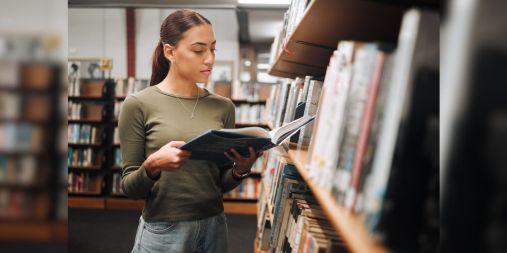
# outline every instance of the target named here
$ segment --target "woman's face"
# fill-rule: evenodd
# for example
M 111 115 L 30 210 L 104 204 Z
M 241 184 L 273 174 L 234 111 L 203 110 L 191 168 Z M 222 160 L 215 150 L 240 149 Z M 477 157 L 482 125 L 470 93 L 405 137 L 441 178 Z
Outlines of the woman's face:
M 211 73 L 215 58 L 215 46 L 216 42 L 212 26 L 208 24 L 201 24 L 190 29 L 185 32 L 175 48 L 169 45 L 164 45 L 164 52 L 166 56 L 171 62 L 171 69 L 174 69 L 181 76 L 196 83 L 206 83 Z

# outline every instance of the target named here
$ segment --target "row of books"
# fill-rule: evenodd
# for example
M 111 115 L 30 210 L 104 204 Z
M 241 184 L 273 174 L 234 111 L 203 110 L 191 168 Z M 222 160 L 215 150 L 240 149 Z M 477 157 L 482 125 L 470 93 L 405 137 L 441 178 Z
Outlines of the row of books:
M 120 79 L 116 80 L 115 91 L 115 96 L 118 97 L 124 97 L 137 92 L 148 87 L 149 85 L 149 81 L 145 79 L 136 79 L 132 77 L 131 77 L 127 79 Z
M 68 60 L 68 96 L 73 97 L 92 97 L 96 98 L 109 97 L 114 92 L 113 81 L 114 80 L 105 78 L 105 70 L 100 67 L 101 63 L 99 59 L 95 60 L 84 60 L 82 61 Z
M 20 96 L 5 92 L 0 92 L 0 119 L 9 120 L 16 119 L 20 118 L 21 102 Z
M 79 167 L 96 166 L 100 166 L 102 163 L 103 156 L 101 151 L 89 147 L 87 148 L 77 148 L 69 147 L 68 152 L 67 161 L 69 166 Z
M 4 59 L 0 64 L 0 87 L 13 88 L 20 88 L 30 90 L 48 90 L 53 83 L 54 73 L 53 67 L 51 64 L 37 63 L 33 63 L 29 61 L 25 63 L 14 62 L 9 60 Z
M 50 206 L 48 204 L 50 200 L 49 195 L 45 192 L 40 192 L 26 191 L 18 189 L 0 188 L 0 219 L 22 220 L 20 219 L 29 220 L 42 220 L 48 218 Z
M 37 172 L 43 170 L 35 157 L 31 155 L 26 155 L 18 157 L 8 157 L 0 154 L 0 184 L 6 183 L 9 184 L 26 185 L 30 185 L 34 184 L 36 180 Z M 41 178 L 37 178 L 37 182 L 41 183 Z
M 264 170 L 264 156 L 260 156 L 255 162 L 252 166 L 251 172 L 252 171 L 254 173 L 262 173 Z
M 347 252 L 343 242 L 331 225 L 323 212 L 314 199 L 310 190 L 290 160 L 280 150 L 271 150 L 264 155 L 267 160 L 261 187 L 265 188 L 260 192 L 257 226 L 258 231 L 257 238 L 259 250 L 274 252 Z
M 94 176 L 88 172 L 68 172 L 68 192 L 71 193 L 100 193 L 101 185 L 102 181 L 100 176 Z
M 85 124 L 69 123 L 67 130 L 67 137 L 68 143 L 75 144 L 75 143 L 86 144 L 101 144 L 104 137 L 103 134 L 103 127 L 93 126 L 89 124 Z
M 118 120 L 120 112 L 121 109 L 124 102 L 125 101 L 115 101 L 114 108 L 114 119 L 117 120 Z
M 78 102 L 68 101 L 68 112 L 67 116 L 69 120 L 82 120 L 101 121 L 104 117 L 106 107 L 102 104 L 92 104 L 88 103 Z
M 112 176 L 112 184 L 111 193 L 113 194 L 120 195 L 124 195 L 123 188 L 122 190 L 121 177 L 121 173 L 113 173 Z
M 260 190 L 260 181 L 259 179 L 251 178 L 245 178 L 241 183 L 241 184 L 231 191 L 225 193 L 223 197 L 226 198 L 239 198 L 256 199 L 258 198 Z
M 316 114 L 322 88 L 323 84 L 321 81 L 312 79 L 311 75 L 304 78 L 297 78 L 293 80 L 289 79 L 284 79 L 281 85 L 274 86 L 270 93 L 270 97 L 266 104 L 267 121 L 271 123 L 274 128 L 279 127 L 294 120 L 303 116 L 313 116 Z M 314 122 L 310 122 L 297 133 L 292 136 L 291 141 L 294 142 L 300 143 L 300 145 L 308 146 L 310 138 L 313 128 Z
M 45 135 L 44 134 L 43 128 L 39 125 L 28 123 L 23 123 L 7 122 L 5 123 L 0 123 L 0 152 L 37 152 L 41 150 L 41 146 L 44 140 Z
M 122 156 L 121 149 L 119 148 L 115 148 L 114 151 L 114 166 L 118 167 L 122 167 Z
M 307 105 L 313 103 L 317 108 L 315 122 L 308 126 L 313 129 L 305 134 L 303 129 L 297 140 L 298 148 L 307 150 L 308 155 L 306 167 L 313 183 L 322 191 L 332 194 L 338 203 L 356 214 L 366 225 L 373 235 L 390 249 L 403 250 L 420 246 L 416 238 L 433 238 L 438 228 L 438 190 L 438 159 L 431 147 L 438 147 L 439 42 L 438 38 L 439 19 L 437 13 L 412 9 L 404 15 L 398 44 L 394 50 L 392 45 L 351 41 L 341 41 L 331 57 L 320 92 L 313 94 L 306 93 Z M 268 101 L 267 105 L 275 127 L 297 116 L 299 102 L 295 102 L 293 97 L 306 92 L 297 90 L 302 78 L 284 82 L 272 92 L 279 101 L 274 100 Z M 303 110 L 303 115 L 311 114 L 310 110 Z M 269 186 L 270 174 L 266 172 Z M 275 176 L 271 186 L 277 181 Z
M 241 100 L 254 102 L 261 101 L 265 101 L 270 89 L 270 85 L 264 85 L 256 83 L 243 83 L 238 81 L 234 81 L 232 88 L 232 100 Z
M 235 109 L 236 116 L 236 124 L 264 124 L 266 121 L 264 117 L 264 115 L 265 105 L 259 104 L 242 104 L 238 106 L 236 106 L 236 111 Z
M 293 0 L 284 15 L 283 27 L 280 31 L 275 37 L 275 39 L 271 47 L 270 59 L 269 61 L 271 65 L 274 62 L 276 58 L 284 49 L 284 47 L 290 37 L 302 18 L 307 7 L 310 2 L 309 0 Z

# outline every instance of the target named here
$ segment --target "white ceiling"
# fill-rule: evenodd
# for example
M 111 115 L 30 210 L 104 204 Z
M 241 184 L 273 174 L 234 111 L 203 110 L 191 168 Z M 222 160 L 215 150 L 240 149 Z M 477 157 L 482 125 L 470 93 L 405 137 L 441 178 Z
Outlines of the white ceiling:
M 231 10 L 242 9 L 248 13 L 248 27 L 251 43 L 264 42 L 272 42 L 276 33 L 279 32 L 283 24 L 283 17 L 284 13 L 288 7 L 287 5 L 264 6 L 246 5 L 238 5 L 236 0 L 141 0 L 69 0 L 69 7 L 73 8 L 86 7 L 88 8 L 93 7 L 99 8 L 120 7 L 155 8 L 181 8 L 206 9 L 214 9 L 213 14 L 217 12 L 223 11 L 224 15 L 219 19 L 222 21 L 214 26 L 225 25 L 228 23 L 238 23 L 238 18 L 234 15 L 229 15 Z M 220 36 L 217 33 L 217 38 Z

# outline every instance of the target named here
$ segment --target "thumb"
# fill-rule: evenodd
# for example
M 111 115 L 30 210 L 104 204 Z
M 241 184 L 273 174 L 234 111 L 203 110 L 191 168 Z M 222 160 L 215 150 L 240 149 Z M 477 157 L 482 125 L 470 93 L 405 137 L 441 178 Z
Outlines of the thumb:
M 171 141 L 169 144 L 169 146 L 176 148 L 178 148 L 185 144 L 187 142 L 181 141 Z

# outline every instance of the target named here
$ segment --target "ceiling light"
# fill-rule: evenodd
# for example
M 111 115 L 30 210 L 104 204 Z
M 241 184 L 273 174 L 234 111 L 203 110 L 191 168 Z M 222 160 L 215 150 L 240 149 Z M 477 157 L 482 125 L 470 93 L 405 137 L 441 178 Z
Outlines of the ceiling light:
M 250 4 L 275 5 L 286 5 L 290 4 L 291 0 L 238 0 L 238 4 Z

